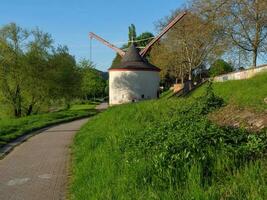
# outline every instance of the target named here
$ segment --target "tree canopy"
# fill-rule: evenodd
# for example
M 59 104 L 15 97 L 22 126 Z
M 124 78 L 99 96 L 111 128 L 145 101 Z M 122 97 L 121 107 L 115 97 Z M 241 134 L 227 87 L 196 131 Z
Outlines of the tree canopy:
M 101 79 L 101 75 L 97 73 L 95 69 L 90 71 L 90 77 L 86 67 L 83 68 L 76 64 L 76 60 L 69 52 L 66 46 L 54 47 L 52 36 L 47 33 L 42 31 L 38 28 L 31 30 L 22 28 L 13 22 L 0 28 L 0 104 L 5 105 L 13 116 L 18 117 L 39 112 L 44 108 L 58 101 L 63 101 L 68 107 L 71 101 L 76 98 L 85 98 L 85 90 L 94 90 L 90 94 L 87 92 L 87 97 L 91 96 L 103 96 L 106 82 Z
M 162 79 L 172 76 L 176 81 L 180 80 L 182 84 L 185 79 L 192 80 L 192 74 L 193 70 L 205 66 L 207 63 L 221 55 L 224 51 L 224 44 L 222 41 L 223 37 L 222 34 L 221 27 L 216 24 L 211 22 L 192 12 L 188 12 L 185 18 L 184 18 L 169 31 L 161 41 L 152 48 L 151 53 L 151 62 L 162 69 L 161 74 Z M 181 10 L 178 10 L 170 16 L 160 21 L 158 26 L 160 30 L 166 26 Z
M 232 67 L 229 63 L 228 63 L 221 59 L 219 59 L 215 61 L 211 66 L 209 70 L 210 77 L 211 75 L 212 77 L 228 73 L 234 71 L 233 65 Z

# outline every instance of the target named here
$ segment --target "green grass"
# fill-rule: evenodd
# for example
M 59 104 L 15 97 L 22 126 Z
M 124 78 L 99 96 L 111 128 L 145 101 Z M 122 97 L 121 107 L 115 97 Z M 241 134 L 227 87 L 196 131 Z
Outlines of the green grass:
M 80 110 L 85 110 L 94 109 L 96 105 L 97 104 L 82 104 L 78 105 L 72 105 L 70 109 L 70 110 L 74 111 L 77 110 L 75 111 Z
M 16 119 L 12 119 L 8 118 L 0 120 L 0 147 L 24 134 L 25 134 L 34 130 L 37 130 L 44 127 L 58 123 L 72 120 L 93 115 L 96 114 L 96 110 L 94 109 L 95 105 L 85 104 L 87 105 L 73 105 L 70 110 L 66 110 L 50 113 L 34 115 L 26 117 L 24 117 Z
M 214 86 L 214 92 L 218 95 L 224 98 L 225 101 L 230 104 L 234 104 L 241 107 L 246 107 L 254 109 L 259 111 L 263 111 L 267 109 L 267 105 L 264 101 L 264 100 L 267 96 L 267 73 L 262 73 L 250 79 L 244 80 L 227 81 L 222 83 L 214 83 L 213 88 Z M 204 94 L 205 89 L 205 85 L 203 85 L 203 86 L 195 90 L 190 96 L 191 97 L 198 97 Z
M 76 135 L 72 149 L 73 153 L 72 178 L 70 192 L 72 200 L 95 199 L 180 199 L 212 199 L 241 199 L 267 199 L 267 174 L 265 156 L 267 141 L 267 131 L 256 134 L 251 134 L 244 130 L 218 127 L 210 122 L 205 114 L 210 111 L 211 107 L 207 107 L 209 100 L 204 98 L 198 99 L 189 98 L 187 99 L 178 99 L 151 101 L 113 107 L 95 117 Z
M 161 95 L 160 93 L 160 99 L 167 99 L 173 95 L 173 91 L 171 90 L 166 90 L 168 91 L 164 91 Z

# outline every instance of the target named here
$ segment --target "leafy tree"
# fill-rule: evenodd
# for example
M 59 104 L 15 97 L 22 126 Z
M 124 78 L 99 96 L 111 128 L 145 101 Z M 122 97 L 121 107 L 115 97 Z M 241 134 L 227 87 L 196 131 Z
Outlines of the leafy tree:
M 48 33 L 41 32 L 38 28 L 32 31 L 33 40 L 28 45 L 28 50 L 25 56 L 25 60 L 27 64 L 25 67 L 26 79 L 25 77 L 23 86 L 24 90 L 23 94 L 24 96 L 24 104 L 26 112 L 26 115 L 31 115 L 36 106 L 36 112 L 40 106 L 49 99 L 49 88 L 50 90 L 49 79 L 51 77 L 47 76 L 47 75 L 51 69 L 49 68 L 48 61 L 50 56 L 49 51 L 51 50 L 53 41 L 51 37 Z
M 136 29 L 134 24 L 132 24 L 127 28 L 129 29 L 128 36 L 128 40 L 129 38 L 128 43 L 128 47 L 131 43 L 131 42 L 136 40 Z
M 7 104 L 11 106 L 15 117 L 20 117 L 22 114 L 22 105 L 23 101 L 22 94 L 22 87 L 23 81 L 26 77 L 25 76 L 25 66 L 24 53 L 23 51 L 26 44 L 26 40 L 28 39 L 29 35 L 28 31 L 20 27 L 14 23 L 6 25 L 0 29 L 0 92 L 2 93 L 3 101 Z
M 81 79 L 79 71 L 76 65 L 76 63 L 75 58 L 71 55 L 69 54 L 68 49 L 66 46 L 60 46 L 55 50 L 53 54 L 50 58 L 49 63 L 50 67 L 54 69 L 50 75 L 51 77 L 51 83 L 52 87 L 50 91 L 51 97 L 54 99 L 64 99 L 68 108 L 70 105 L 70 101 L 80 95 L 80 81 Z
M 75 58 L 69 54 L 68 48 L 65 46 L 59 46 L 56 50 L 53 46 L 53 40 L 50 34 L 44 32 L 37 28 L 33 30 L 26 30 L 13 23 L 12 23 L 0 28 L 0 101 L 2 105 L 10 109 L 15 117 L 20 117 L 24 115 L 30 115 L 38 112 L 43 108 L 56 101 L 60 100 L 64 100 L 65 104 L 69 107 L 70 103 L 73 99 L 78 98 L 82 95 L 82 81 L 84 77 L 80 69 L 76 64 Z M 98 86 L 102 84 L 101 80 L 101 84 L 90 85 L 90 89 L 96 90 L 93 92 L 95 96 L 103 93 L 105 86 Z M 95 70 L 94 70 L 95 77 L 91 77 L 93 83 L 100 74 Z
M 154 35 L 152 33 L 148 32 L 143 32 L 145 33 L 142 33 L 136 38 L 137 42 L 137 46 L 140 47 L 145 47 L 149 42 L 153 40 Z
M 209 72 L 212 77 L 227 73 L 234 71 L 234 68 L 228 63 L 221 59 L 219 59 L 215 61 L 211 66 Z
M 81 86 L 82 96 L 87 100 L 91 99 L 92 98 L 103 97 L 105 94 L 106 85 L 106 81 L 104 79 L 101 75 L 100 72 L 95 69 L 95 67 L 92 62 L 89 61 L 84 59 L 85 60 L 80 61 L 79 66 L 82 78 Z

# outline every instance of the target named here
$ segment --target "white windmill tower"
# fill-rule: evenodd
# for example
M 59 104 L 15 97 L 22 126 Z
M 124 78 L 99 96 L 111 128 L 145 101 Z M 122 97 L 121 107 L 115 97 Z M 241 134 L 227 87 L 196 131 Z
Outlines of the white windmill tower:
M 133 44 L 130 46 L 126 52 L 111 44 L 105 40 L 93 33 L 90 33 L 90 39 L 94 38 L 116 51 L 122 58 L 121 63 L 116 66 L 109 68 L 109 104 L 112 105 L 127 103 L 147 99 L 153 99 L 158 97 L 158 93 L 160 77 L 159 76 L 160 69 L 155 66 L 151 64 L 144 58 L 146 54 L 152 46 L 155 43 L 167 32 L 179 21 L 186 15 L 186 11 L 176 17 L 163 29 L 161 33 L 150 42 L 144 49 L 139 52 L 138 48 Z

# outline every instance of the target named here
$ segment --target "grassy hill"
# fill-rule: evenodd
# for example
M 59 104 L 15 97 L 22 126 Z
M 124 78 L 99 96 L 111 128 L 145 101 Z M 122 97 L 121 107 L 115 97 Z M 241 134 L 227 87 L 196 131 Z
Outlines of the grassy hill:
M 70 189 L 71 199 L 181 199 L 267 199 L 267 174 L 266 163 L 267 131 L 263 130 L 257 134 L 251 133 L 243 129 L 223 127 L 217 125 L 209 120 L 208 115 L 218 109 L 221 105 L 221 99 L 213 95 L 210 91 L 206 94 L 204 87 L 196 91 L 190 97 L 183 99 L 163 99 L 113 107 L 95 117 L 77 134 L 72 148 L 73 152 L 72 180 Z M 261 110 L 266 106 L 262 103 L 258 104 L 266 93 L 259 88 L 265 83 L 266 74 L 253 79 L 252 86 L 246 81 L 242 84 L 236 82 L 223 84 L 217 83 L 214 86 L 216 93 L 222 95 L 227 102 L 234 102 L 243 106 L 251 106 Z M 252 94 L 252 97 L 241 98 L 242 88 L 245 94 Z M 257 90 L 260 94 L 254 91 L 246 93 L 251 90 Z
M 239 106 L 240 107 L 244 107 L 251 108 L 257 111 L 263 111 L 267 109 L 267 103 L 264 102 L 264 99 L 267 98 L 267 74 L 266 72 L 258 75 L 250 79 L 244 80 L 238 80 L 230 81 L 219 83 L 214 83 L 213 87 L 214 89 L 215 94 L 219 95 L 221 97 L 229 104 L 234 104 Z M 203 86 L 193 92 L 190 96 L 190 98 L 195 98 L 200 96 L 204 94 L 205 89 L 205 85 L 203 85 Z

